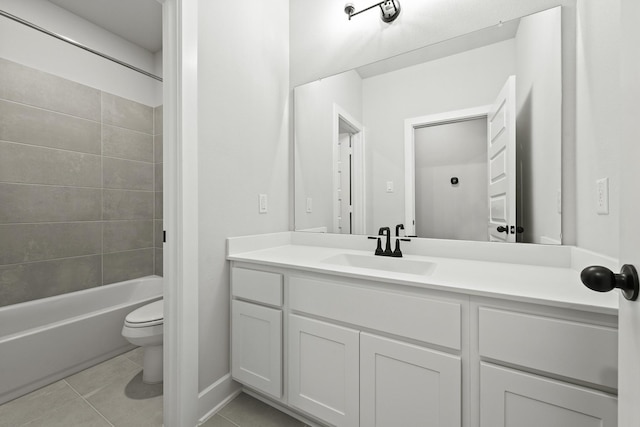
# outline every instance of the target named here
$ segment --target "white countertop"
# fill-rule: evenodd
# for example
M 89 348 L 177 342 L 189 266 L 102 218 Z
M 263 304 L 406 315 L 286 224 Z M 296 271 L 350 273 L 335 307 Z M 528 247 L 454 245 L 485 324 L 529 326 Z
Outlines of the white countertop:
M 432 262 L 436 264 L 435 270 L 429 275 L 407 274 L 367 268 L 338 265 L 324 261 L 338 254 L 351 254 L 374 257 L 373 250 L 352 249 L 343 244 L 338 247 L 315 245 L 305 236 L 303 244 L 295 237 L 296 233 L 279 233 L 270 235 L 247 237 L 228 239 L 228 260 L 376 281 L 472 295 L 505 299 L 610 314 L 618 314 L 618 292 L 600 293 L 589 290 L 580 281 L 578 269 L 571 265 L 534 265 L 530 263 L 518 263 L 517 257 L 508 262 L 469 259 L 473 254 L 465 254 L 467 259 L 405 253 L 404 257 L 396 261 L 411 260 Z M 311 239 L 323 239 L 323 237 L 312 237 Z M 373 241 L 369 241 L 368 246 L 372 246 Z M 517 252 L 515 246 L 510 249 Z M 599 262 L 604 266 L 608 262 Z M 564 247 L 570 252 L 571 247 Z M 528 254 L 529 262 L 532 254 Z

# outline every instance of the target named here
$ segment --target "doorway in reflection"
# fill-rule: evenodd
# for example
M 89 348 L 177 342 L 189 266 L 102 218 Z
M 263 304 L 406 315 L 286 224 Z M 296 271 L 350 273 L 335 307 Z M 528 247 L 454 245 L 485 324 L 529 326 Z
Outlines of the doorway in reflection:
M 489 241 L 486 227 L 488 207 L 487 188 L 487 122 L 486 118 L 480 118 L 419 128 L 414 131 L 415 151 L 415 232 L 418 237 L 483 241 Z

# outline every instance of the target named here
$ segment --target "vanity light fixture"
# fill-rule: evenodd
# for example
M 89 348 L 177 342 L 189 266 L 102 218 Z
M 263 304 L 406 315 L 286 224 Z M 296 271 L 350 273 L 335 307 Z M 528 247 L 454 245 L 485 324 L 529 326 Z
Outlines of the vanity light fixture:
M 352 17 L 376 7 L 380 7 L 381 11 L 381 18 L 384 22 L 389 23 L 393 22 L 398 16 L 401 10 L 399 0 L 384 0 L 355 13 L 355 7 L 353 3 L 349 3 L 345 4 L 344 11 L 348 16 L 350 21 Z

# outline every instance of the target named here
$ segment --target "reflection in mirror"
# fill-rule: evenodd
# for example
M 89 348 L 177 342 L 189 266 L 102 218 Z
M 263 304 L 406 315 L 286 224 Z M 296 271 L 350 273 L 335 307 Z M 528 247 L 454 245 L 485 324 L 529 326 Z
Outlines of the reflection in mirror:
M 295 230 L 350 234 L 377 234 L 379 227 L 405 224 L 406 234 L 432 238 L 553 244 L 561 244 L 561 8 L 557 7 L 297 87 L 294 94 L 295 146 Z

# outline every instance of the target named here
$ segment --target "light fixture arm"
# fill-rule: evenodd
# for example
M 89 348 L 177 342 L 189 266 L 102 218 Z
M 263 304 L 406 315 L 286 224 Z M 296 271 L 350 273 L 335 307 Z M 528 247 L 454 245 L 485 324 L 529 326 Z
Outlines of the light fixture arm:
M 400 12 L 400 5 L 399 0 L 383 0 L 373 5 L 359 11 L 355 13 L 355 8 L 352 3 L 347 3 L 344 9 L 348 16 L 350 21 L 352 17 L 377 7 L 380 7 L 381 13 L 381 19 L 385 22 L 389 23 L 395 20 L 398 16 Z

